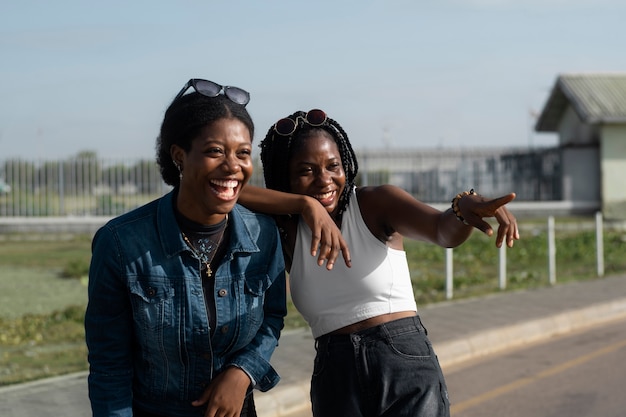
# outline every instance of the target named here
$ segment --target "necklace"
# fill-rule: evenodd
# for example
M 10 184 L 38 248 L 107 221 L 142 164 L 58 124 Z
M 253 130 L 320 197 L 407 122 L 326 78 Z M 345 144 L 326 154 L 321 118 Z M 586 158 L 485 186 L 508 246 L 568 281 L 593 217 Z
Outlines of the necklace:
M 181 232 L 184 240 L 197 259 L 205 265 L 207 279 L 211 277 L 213 272 L 210 265 L 217 253 L 219 246 L 221 243 L 224 236 L 228 221 L 228 216 L 227 214 L 223 226 L 219 232 L 219 236 L 217 242 L 214 241 L 208 238 L 201 238 L 197 240 L 195 246 L 192 242 L 182 230 Z

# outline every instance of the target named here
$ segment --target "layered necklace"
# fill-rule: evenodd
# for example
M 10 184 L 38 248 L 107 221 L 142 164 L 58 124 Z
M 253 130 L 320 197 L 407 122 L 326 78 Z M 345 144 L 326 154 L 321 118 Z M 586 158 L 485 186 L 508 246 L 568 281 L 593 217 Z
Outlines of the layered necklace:
M 222 222 L 210 227 L 207 227 L 205 231 L 199 232 L 200 231 L 189 232 L 192 238 L 189 238 L 185 232 L 181 231 L 184 240 L 197 259 L 203 264 L 202 268 L 205 272 L 207 278 L 212 277 L 213 272 L 211 268 L 211 264 L 216 256 L 219 247 L 224 237 L 228 221 L 228 214 Z

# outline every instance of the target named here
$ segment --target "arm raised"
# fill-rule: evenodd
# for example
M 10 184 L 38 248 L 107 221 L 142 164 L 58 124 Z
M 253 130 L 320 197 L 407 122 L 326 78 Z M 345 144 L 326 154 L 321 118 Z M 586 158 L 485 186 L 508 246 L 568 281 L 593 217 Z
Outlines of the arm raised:
M 255 211 L 272 215 L 284 215 L 297 214 L 301 216 L 312 231 L 311 256 L 318 256 L 318 263 L 321 267 L 325 262 L 327 269 L 331 270 L 341 252 L 347 266 L 351 267 L 351 259 L 349 249 L 339 229 L 324 207 L 316 199 L 304 195 L 282 192 L 265 188 L 246 185 L 240 194 L 239 202 L 246 207 Z M 318 246 L 320 249 L 318 254 Z

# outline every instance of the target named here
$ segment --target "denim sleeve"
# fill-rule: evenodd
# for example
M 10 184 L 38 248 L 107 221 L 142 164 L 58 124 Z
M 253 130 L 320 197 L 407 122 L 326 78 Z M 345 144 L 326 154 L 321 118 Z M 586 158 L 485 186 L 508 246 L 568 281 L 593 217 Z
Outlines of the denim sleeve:
M 264 319 L 255 337 L 247 346 L 236 353 L 227 364 L 239 367 L 252 377 L 256 384 L 256 388 L 262 391 L 266 391 L 276 385 L 280 379 L 276 372 L 270 364 L 270 359 L 278 343 L 281 331 L 284 325 L 284 318 L 287 313 L 286 300 L 286 290 L 285 269 L 278 229 L 274 228 L 275 236 L 271 245 L 264 246 L 263 249 L 268 252 L 263 255 L 264 259 L 269 259 L 268 268 L 268 274 L 272 282 L 265 294 L 264 301 Z
M 85 318 L 85 329 L 90 369 L 88 378 L 89 396 L 94 417 L 107 416 L 132 416 L 132 352 L 131 348 L 132 336 L 132 316 L 130 303 L 122 272 L 119 240 L 106 225 L 95 234 L 92 244 L 92 258 L 89 271 L 88 302 Z

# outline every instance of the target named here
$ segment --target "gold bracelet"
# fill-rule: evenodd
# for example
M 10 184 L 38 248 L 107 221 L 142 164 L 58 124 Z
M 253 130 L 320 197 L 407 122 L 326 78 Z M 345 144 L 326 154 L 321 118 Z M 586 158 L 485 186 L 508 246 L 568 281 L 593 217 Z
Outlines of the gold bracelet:
M 466 225 L 469 225 L 461 214 L 460 210 L 458 206 L 459 201 L 464 197 L 468 195 L 472 195 L 476 194 L 474 189 L 473 188 L 469 191 L 463 191 L 463 192 L 456 195 L 451 201 L 451 207 L 457 219 Z

